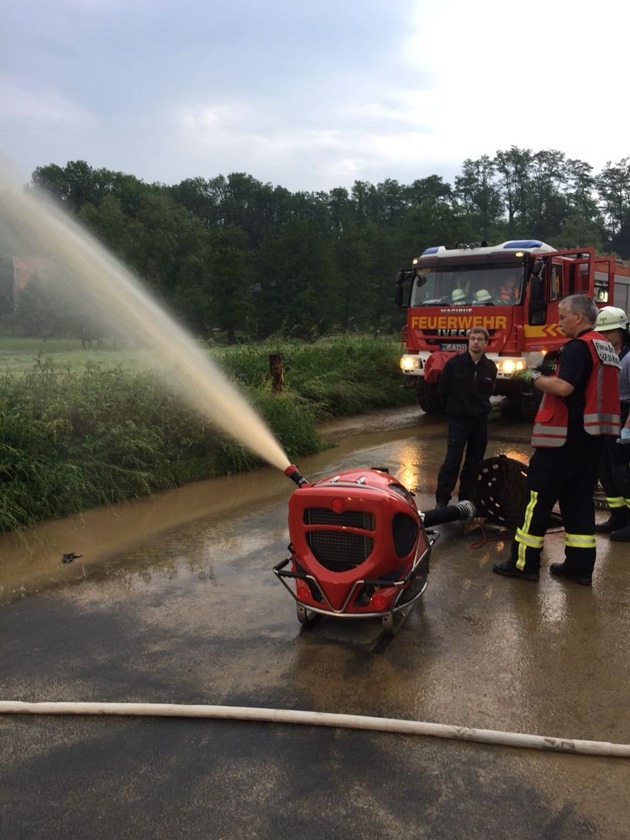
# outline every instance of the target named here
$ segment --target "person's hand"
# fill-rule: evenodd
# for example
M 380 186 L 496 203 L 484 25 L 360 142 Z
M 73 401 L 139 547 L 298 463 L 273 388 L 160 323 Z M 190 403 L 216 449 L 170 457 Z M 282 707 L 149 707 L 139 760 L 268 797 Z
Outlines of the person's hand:
M 615 441 L 619 444 L 630 444 L 630 428 L 623 427 L 621 431 L 620 437 Z

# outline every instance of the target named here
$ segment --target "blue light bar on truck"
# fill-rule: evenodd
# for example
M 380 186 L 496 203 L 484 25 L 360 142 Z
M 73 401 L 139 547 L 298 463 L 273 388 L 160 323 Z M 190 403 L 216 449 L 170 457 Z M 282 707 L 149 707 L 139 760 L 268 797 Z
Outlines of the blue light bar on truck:
M 505 249 L 530 248 L 538 248 L 543 245 L 542 241 L 538 240 L 515 240 L 504 243 L 502 247 Z

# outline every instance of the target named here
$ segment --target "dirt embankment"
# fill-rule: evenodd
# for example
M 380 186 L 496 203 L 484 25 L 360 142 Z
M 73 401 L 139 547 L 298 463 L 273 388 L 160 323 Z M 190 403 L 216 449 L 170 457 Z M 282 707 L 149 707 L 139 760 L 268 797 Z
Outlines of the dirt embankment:
M 425 416 L 418 406 L 413 405 L 399 408 L 381 410 L 362 415 L 354 415 L 347 417 L 336 418 L 322 425 L 319 430 L 323 436 L 338 440 L 350 435 L 384 431 L 417 426 L 420 418 Z

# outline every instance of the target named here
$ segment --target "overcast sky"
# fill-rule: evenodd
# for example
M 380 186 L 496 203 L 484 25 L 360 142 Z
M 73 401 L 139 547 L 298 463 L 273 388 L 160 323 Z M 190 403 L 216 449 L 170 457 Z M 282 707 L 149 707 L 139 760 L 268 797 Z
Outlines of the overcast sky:
M 377 184 L 390 177 L 404 184 L 435 174 L 452 183 L 464 160 L 510 148 L 555 149 L 592 165 L 595 172 L 630 155 L 630 133 L 627 129 L 629 5 L 613 0 L 584 5 L 556 0 L 531 0 L 527 4 L 479 0 L 141 0 L 18 0 L 3 4 L 0 68 L 0 147 L 24 181 L 37 166 L 76 160 L 134 175 L 146 181 L 173 184 L 191 176 L 207 178 L 238 172 L 293 190 L 329 190 L 361 180 Z

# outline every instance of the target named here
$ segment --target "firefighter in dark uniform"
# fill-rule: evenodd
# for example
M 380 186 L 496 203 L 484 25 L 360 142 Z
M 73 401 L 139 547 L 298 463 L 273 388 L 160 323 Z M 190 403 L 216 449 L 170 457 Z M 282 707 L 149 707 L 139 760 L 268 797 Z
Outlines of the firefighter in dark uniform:
M 439 471 L 436 492 L 436 505 L 440 507 L 447 506 L 456 485 L 464 452 L 466 452 L 459 482 L 459 501 L 471 498 L 474 469 L 484 456 L 487 444 L 488 414 L 491 406 L 490 401 L 497 374 L 497 368 L 494 362 L 484 354 L 490 335 L 485 328 L 477 326 L 470 329 L 468 337 L 468 350 L 449 359 L 445 365 L 438 383 L 438 393 L 448 419 L 447 453 Z
M 598 473 L 598 463 L 606 435 L 619 436 L 619 396 L 618 381 L 619 359 L 609 341 L 594 329 L 598 311 L 592 299 L 582 295 L 571 295 L 559 303 L 559 326 L 570 340 L 563 346 L 554 375 L 537 374 L 534 384 L 544 395 L 534 422 L 532 446 L 536 449 L 530 460 L 528 474 L 528 497 L 519 527 L 512 542 L 510 559 L 494 564 L 493 571 L 498 574 L 529 581 L 538 580 L 544 538 L 555 502 L 559 502 L 565 533 L 565 562 L 551 564 L 550 573 L 590 586 L 596 557 L 595 540 L 595 513 L 593 495 Z

